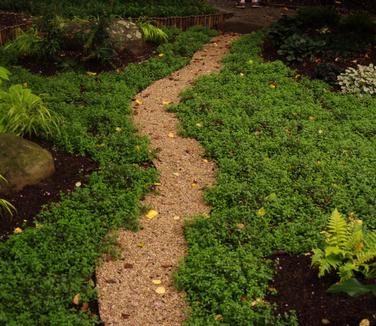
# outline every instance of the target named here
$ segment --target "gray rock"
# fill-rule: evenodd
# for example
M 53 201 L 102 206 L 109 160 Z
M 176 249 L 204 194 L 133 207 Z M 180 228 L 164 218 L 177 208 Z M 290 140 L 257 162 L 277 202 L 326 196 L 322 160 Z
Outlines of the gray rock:
M 136 56 L 140 55 L 145 51 L 146 45 L 145 41 L 143 39 L 141 31 L 139 27 L 135 23 L 120 19 L 118 20 L 114 20 L 107 29 L 108 36 L 111 47 L 118 53 L 129 52 Z
M 50 152 L 44 149 L 37 144 L 12 134 L 0 134 L 0 174 L 7 179 L 8 183 L 0 182 L 0 193 L 5 193 L 19 191 L 28 185 L 33 185 L 52 175 L 55 171 L 54 162 L 53 158 Z

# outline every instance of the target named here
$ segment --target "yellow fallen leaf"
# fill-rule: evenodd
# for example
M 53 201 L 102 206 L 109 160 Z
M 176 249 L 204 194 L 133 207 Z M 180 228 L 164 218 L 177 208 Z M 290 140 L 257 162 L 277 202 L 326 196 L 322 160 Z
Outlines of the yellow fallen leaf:
M 204 126 L 203 125 L 202 123 L 196 123 L 196 126 L 200 128 Z
M 239 229 L 244 229 L 245 227 L 246 226 L 242 223 L 240 223 L 235 226 Z
M 223 320 L 223 316 L 219 314 L 217 314 L 214 319 L 217 321 L 222 321 Z
M 206 159 L 204 159 L 202 160 L 206 163 L 210 162 Z
M 175 137 L 174 133 L 170 132 L 169 134 L 168 132 L 168 137 L 170 138 L 174 138 Z
M 323 325 L 327 325 L 331 323 L 330 322 L 328 319 L 325 318 L 321 320 L 321 322 Z
M 81 300 L 80 293 L 78 293 L 73 297 L 72 302 L 74 305 L 79 305 L 80 303 L 80 298 Z
M 274 83 L 270 83 L 272 84 L 269 84 L 270 88 L 274 89 L 278 86 Z
M 153 279 L 155 280 L 152 280 L 152 283 L 156 285 L 160 285 L 162 283 L 161 280 L 157 279 Z
M 81 185 L 81 181 L 80 183 L 79 181 L 75 183 L 75 187 L 81 187 L 82 183 Z
M 317 119 L 313 116 L 309 116 L 309 121 L 314 121 Z
M 248 62 L 249 64 L 253 64 L 254 62 L 251 58 Z
M 18 234 L 23 232 L 22 228 L 18 227 L 14 229 L 14 233 Z
M 256 300 L 252 301 L 251 306 L 255 306 L 260 304 L 264 304 L 266 302 L 261 298 L 257 298 Z
M 140 248 L 143 248 L 145 246 L 144 242 L 140 242 L 136 245 Z
M 116 132 L 121 132 L 122 130 L 122 128 L 118 127 L 115 128 Z
M 168 100 L 163 100 L 162 103 L 165 107 L 166 106 L 172 103 L 172 101 Z
M 147 214 L 145 215 L 148 219 L 152 219 L 156 217 L 156 215 L 157 217 L 159 213 L 155 210 L 149 210 Z
M 191 186 L 193 187 L 191 188 L 197 188 L 198 187 L 198 183 L 195 181 L 194 181 Z
M 163 287 L 158 287 L 155 291 L 156 293 L 162 295 L 166 293 L 166 289 Z
M 139 99 L 136 99 L 135 102 L 136 105 L 138 106 L 143 104 L 143 101 Z
M 176 215 L 172 218 L 175 220 L 179 220 L 180 218 L 180 217 Z
M 262 217 L 265 216 L 266 212 L 265 207 L 264 209 L 263 207 L 259 209 L 256 213 L 256 214 L 258 217 Z
M 156 183 L 155 181 L 154 186 L 161 186 L 161 183 L 157 182 Z
M 164 53 L 160 53 L 159 56 L 159 57 L 163 57 L 165 54 Z
M 244 76 L 244 73 L 242 73 L 238 74 L 242 77 Z
M 179 176 L 181 175 L 177 172 L 174 172 L 173 175 L 175 176 Z
M 96 72 L 92 72 L 88 71 L 85 73 L 89 76 L 95 76 L 98 74 Z

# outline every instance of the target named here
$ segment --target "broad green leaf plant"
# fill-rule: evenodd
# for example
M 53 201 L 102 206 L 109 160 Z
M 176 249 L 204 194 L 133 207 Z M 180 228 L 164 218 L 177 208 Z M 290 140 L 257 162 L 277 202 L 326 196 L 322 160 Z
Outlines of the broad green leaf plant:
M 7 90 L 0 89 L 0 133 L 13 133 L 22 136 L 26 135 L 30 136 L 34 135 L 39 136 L 49 136 L 56 132 L 59 132 L 59 128 L 58 124 L 59 120 L 55 115 L 51 113 L 45 105 L 40 97 L 32 93 L 32 91 L 20 84 L 10 86 Z M 6 69 L 0 66 L 0 87 L 3 80 L 9 80 L 10 72 Z
M 319 267 L 319 277 L 336 270 L 340 278 L 341 282 L 348 280 L 356 276 L 357 272 L 368 278 L 376 276 L 375 269 L 375 265 L 374 260 L 376 256 L 376 232 L 371 232 L 366 230 L 361 220 L 357 219 L 352 216 L 347 221 L 336 209 L 332 214 L 327 227 L 327 230 L 323 232 L 325 239 L 325 249 L 313 249 L 312 265 Z

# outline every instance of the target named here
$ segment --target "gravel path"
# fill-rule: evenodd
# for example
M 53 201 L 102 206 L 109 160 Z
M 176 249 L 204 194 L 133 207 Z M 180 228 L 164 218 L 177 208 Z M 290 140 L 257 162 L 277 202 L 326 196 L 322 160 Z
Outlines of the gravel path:
M 134 121 L 140 132 L 150 138 L 152 148 L 156 149 L 158 154 L 154 162 L 160 173 L 160 184 L 157 188 L 159 194 L 149 194 L 143 203 L 159 214 L 157 216 L 141 217 L 141 228 L 140 232 L 121 231 L 118 240 L 119 244 L 122 249 L 123 260 L 105 262 L 97 269 L 97 281 L 99 292 L 100 315 L 106 325 L 129 325 L 134 326 L 161 325 L 166 326 L 181 325 L 186 316 L 187 309 L 184 294 L 177 292 L 172 283 L 172 273 L 177 269 L 179 262 L 186 253 L 187 248 L 183 232 L 184 218 L 197 214 L 209 213 L 210 209 L 203 201 L 203 188 L 214 184 L 215 166 L 203 158 L 204 151 L 197 141 L 176 135 L 179 124 L 174 114 L 166 111 L 166 102 L 177 103 L 182 90 L 188 87 L 199 76 L 216 72 L 221 68 L 220 62 L 228 50 L 230 43 L 238 36 L 233 34 L 224 34 L 215 38 L 200 51 L 195 54 L 190 64 L 168 77 L 156 82 L 139 94 L 133 104 L 134 112 Z

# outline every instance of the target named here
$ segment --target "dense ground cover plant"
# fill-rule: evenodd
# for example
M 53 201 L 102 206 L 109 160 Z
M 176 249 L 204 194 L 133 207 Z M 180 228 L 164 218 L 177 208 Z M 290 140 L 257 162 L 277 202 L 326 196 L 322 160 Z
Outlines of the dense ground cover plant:
M 206 149 L 207 156 L 216 161 L 218 168 L 217 185 L 207 191 L 206 198 L 213 207 L 211 217 L 200 217 L 186 226 L 186 235 L 189 245 L 189 253 L 176 276 L 177 285 L 186 291 L 192 307 L 192 314 L 186 325 L 294 325 L 297 321 L 274 315 L 272 307 L 264 299 L 274 291 L 268 285 L 273 276 L 273 266 L 268 257 L 274 253 L 282 251 L 293 254 L 307 253 L 321 242 L 320 232 L 327 223 L 327 218 L 336 206 L 343 213 L 355 212 L 370 229 L 375 228 L 376 188 L 373 163 L 375 159 L 375 137 L 376 101 L 370 96 L 358 97 L 330 92 L 327 85 L 321 82 L 295 78 L 295 73 L 279 61 L 264 63 L 259 55 L 263 35 L 253 34 L 235 43 L 220 74 L 202 78 L 182 95 L 182 103 L 173 109 L 181 120 L 184 134 L 198 139 Z
M 157 79 L 163 77 L 187 63 L 190 55 L 209 39 L 213 32 L 200 28 L 195 28 L 176 36 L 174 43 L 167 43 L 159 49 L 165 56 L 153 58 L 141 64 L 130 64 L 122 73 L 110 72 L 92 76 L 70 72 L 47 78 L 30 74 L 25 70 L 18 68 L 12 70 L 11 83 L 28 83 L 35 94 L 47 93 L 45 100 L 50 109 L 64 117 L 65 122 L 59 134 L 53 134 L 53 142 L 59 147 L 73 153 L 89 155 L 99 163 L 99 171 L 91 175 L 88 185 L 77 189 L 73 194 L 64 196 L 62 200 L 43 211 L 37 219 L 36 228 L 28 228 L 12 236 L 0 245 L 0 325 L 94 325 L 98 319 L 87 308 L 86 303 L 95 299 L 96 294 L 92 277 L 97 261 L 110 242 L 104 238 L 109 231 L 121 225 L 131 229 L 137 229 L 137 219 L 140 211 L 139 199 L 157 179 L 156 170 L 143 168 L 141 164 L 149 161 L 151 157 L 146 139 L 138 136 L 129 118 L 131 99 L 138 91 Z
M 143 0 L 139 1 L 131 0 L 116 0 L 112 1 L 102 0 L 77 1 L 71 0 L 40 0 L 36 1 L 18 0 L 2 0 L 0 4 L 0 10 L 5 10 L 30 13 L 34 15 L 38 15 L 50 12 L 54 12 L 66 17 L 94 17 L 105 11 L 109 13 L 123 17 L 158 16 L 178 16 L 197 15 L 214 12 L 214 9 L 206 1 L 202 0 L 197 1 L 193 0 Z

